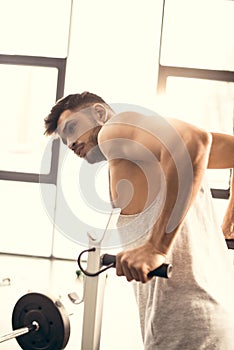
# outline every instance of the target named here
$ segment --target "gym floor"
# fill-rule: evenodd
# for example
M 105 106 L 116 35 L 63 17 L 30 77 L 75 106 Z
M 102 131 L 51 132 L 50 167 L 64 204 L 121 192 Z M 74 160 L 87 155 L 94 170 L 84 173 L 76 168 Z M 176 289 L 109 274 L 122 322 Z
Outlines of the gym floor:
M 0 281 L 5 278 L 10 278 L 10 285 L 0 286 L 1 307 L 0 318 L 0 331 L 1 335 L 11 331 L 11 317 L 14 306 L 19 298 L 29 291 L 33 291 L 48 294 L 48 293 L 60 298 L 65 307 L 68 314 L 73 314 L 70 318 L 71 332 L 66 350 L 80 350 L 81 346 L 83 303 L 76 305 L 71 302 L 67 296 L 68 293 L 75 292 L 81 297 L 83 293 L 83 278 L 78 279 L 76 275 L 77 266 L 76 262 L 69 261 L 34 258 L 6 255 L 0 255 Z M 100 350 L 115 350 L 119 349 L 126 350 L 132 349 L 137 350 L 143 350 L 136 304 L 131 286 L 123 277 L 116 277 L 114 270 L 109 270 L 105 291 L 104 306 L 102 324 L 102 332 Z M 21 349 L 15 339 L 0 343 L 0 350 L 17 350 Z

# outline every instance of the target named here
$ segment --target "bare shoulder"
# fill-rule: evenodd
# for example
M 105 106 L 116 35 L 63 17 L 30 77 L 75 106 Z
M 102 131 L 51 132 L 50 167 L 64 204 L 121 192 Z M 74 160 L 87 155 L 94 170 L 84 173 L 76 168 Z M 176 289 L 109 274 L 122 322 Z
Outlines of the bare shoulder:
M 161 127 L 163 118 L 157 115 L 150 116 L 141 114 L 136 112 L 129 111 L 123 112 L 116 115 L 109 120 L 102 128 L 99 134 L 99 140 L 105 140 L 111 137 L 119 136 L 122 137 L 136 138 L 140 135 L 146 132 L 155 134 L 155 131 Z
M 196 126 L 180 120 L 176 119 L 162 117 L 158 115 L 144 115 L 134 112 L 124 112 L 113 117 L 103 126 L 99 134 L 98 142 L 102 150 L 107 157 L 114 152 L 116 157 L 117 148 L 119 153 L 119 157 L 123 156 L 128 158 L 141 159 L 146 158 L 146 151 L 141 151 L 144 149 L 156 156 L 159 160 L 163 151 L 167 152 L 169 150 L 182 149 L 185 145 L 189 148 L 196 149 L 196 144 L 205 141 L 209 138 L 209 133 L 206 131 Z
M 195 135 L 200 135 L 200 136 L 209 134 L 209 132 L 203 128 L 197 126 L 181 120 L 179 119 L 167 118 L 168 123 L 184 138 L 188 135 L 194 134 Z
M 98 138 L 99 143 L 115 138 L 122 137 L 127 137 L 131 138 L 132 136 L 133 131 L 133 127 L 134 126 L 129 123 L 128 122 L 130 115 L 131 114 L 126 112 L 117 115 L 111 118 L 101 129 L 99 133 Z
M 104 154 L 108 157 L 109 154 L 114 152 L 115 156 L 118 149 L 118 157 L 122 156 L 136 159 L 142 159 L 144 153 L 144 159 L 146 154 L 141 150 L 146 149 L 158 155 L 160 151 L 160 140 L 156 136 L 156 131 L 160 126 L 160 119 L 154 116 L 148 116 L 135 112 L 123 112 L 111 118 L 102 128 L 98 136 L 98 142 Z

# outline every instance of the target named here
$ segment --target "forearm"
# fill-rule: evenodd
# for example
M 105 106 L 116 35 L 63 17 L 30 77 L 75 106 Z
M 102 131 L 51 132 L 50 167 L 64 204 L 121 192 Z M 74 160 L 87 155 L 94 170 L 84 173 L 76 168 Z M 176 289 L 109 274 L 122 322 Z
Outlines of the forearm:
M 190 158 L 190 165 L 182 156 L 179 166 L 172 159 L 168 160 L 166 157 L 162 166 L 164 171 L 166 182 L 166 190 L 167 190 L 164 207 L 160 216 L 154 226 L 149 240 L 160 253 L 167 254 L 172 244 L 177 233 L 178 233 L 186 215 L 198 192 L 206 169 L 207 167 L 211 143 L 211 139 L 209 135 L 201 141 L 199 139 L 196 145 L 196 138 L 192 146 L 188 145 L 188 147 Z
M 234 180 L 233 171 L 232 169 L 232 174 L 230 186 L 230 195 L 229 200 L 225 214 L 223 219 L 222 226 L 223 233 L 226 239 L 234 239 Z
M 232 203 L 234 208 L 234 169 L 232 169 L 232 172 L 230 184 L 230 192 L 229 203 Z
M 212 143 L 210 155 L 209 157 L 208 168 L 213 169 L 223 169 L 227 168 L 232 169 L 232 176 L 230 186 L 230 196 L 225 215 L 223 220 L 222 227 L 223 232 L 226 239 L 234 239 L 234 178 L 233 174 L 234 162 L 234 136 L 220 133 L 212 133 Z

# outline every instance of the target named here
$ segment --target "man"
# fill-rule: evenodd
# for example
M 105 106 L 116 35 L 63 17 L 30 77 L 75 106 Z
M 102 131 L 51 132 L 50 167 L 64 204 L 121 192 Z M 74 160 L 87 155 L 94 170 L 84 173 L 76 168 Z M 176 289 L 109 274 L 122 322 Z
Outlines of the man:
M 211 133 L 179 120 L 162 118 L 158 115 L 148 116 L 131 111 L 116 114 L 102 98 L 92 93 L 86 93 L 70 95 L 58 101 L 45 120 L 46 134 L 58 133 L 65 144 L 79 156 L 92 163 L 107 159 L 110 177 L 110 192 L 113 206 L 121 208 L 119 227 L 123 239 L 133 231 L 137 238 L 117 255 L 116 273 L 120 276 L 125 275 L 128 281 L 134 280 L 139 309 L 145 350 L 158 349 L 186 349 L 190 350 L 207 349 L 230 350 L 234 348 L 234 307 L 232 302 L 234 290 L 233 268 L 229 258 L 223 235 L 219 229 L 212 207 L 209 189 L 205 181 L 205 172 L 207 168 L 234 168 L 234 137 L 230 135 Z M 173 264 L 173 277 L 169 280 L 148 278 L 148 273 L 159 266 L 167 260 Z M 223 226 L 225 235 L 232 239 L 234 219 L 234 199 L 231 195 Z

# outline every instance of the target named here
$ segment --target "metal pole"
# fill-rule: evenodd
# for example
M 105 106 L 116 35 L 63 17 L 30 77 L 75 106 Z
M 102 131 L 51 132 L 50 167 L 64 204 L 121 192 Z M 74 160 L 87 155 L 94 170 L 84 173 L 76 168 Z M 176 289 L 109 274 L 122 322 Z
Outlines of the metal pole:
M 17 329 L 7 334 L 0 336 L 0 343 L 4 342 L 28 333 L 31 331 L 37 331 L 39 329 L 39 325 L 35 320 L 31 325 Z
M 100 348 L 101 329 L 102 321 L 103 305 L 105 288 L 106 276 L 105 272 L 95 277 L 91 277 L 85 276 L 84 293 L 83 329 L 82 333 L 81 350 L 99 350 Z M 101 245 L 105 235 L 109 229 L 116 227 L 116 226 L 120 212 L 120 208 L 115 208 L 112 212 L 109 217 L 104 233 L 100 241 L 97 241 L 89 235 L 89 247 L 95 247 L 95 251 L 89 252 L 88 256 L 87 267 L 87 271 L 92 273 L 100 270 L 101 266 Z

